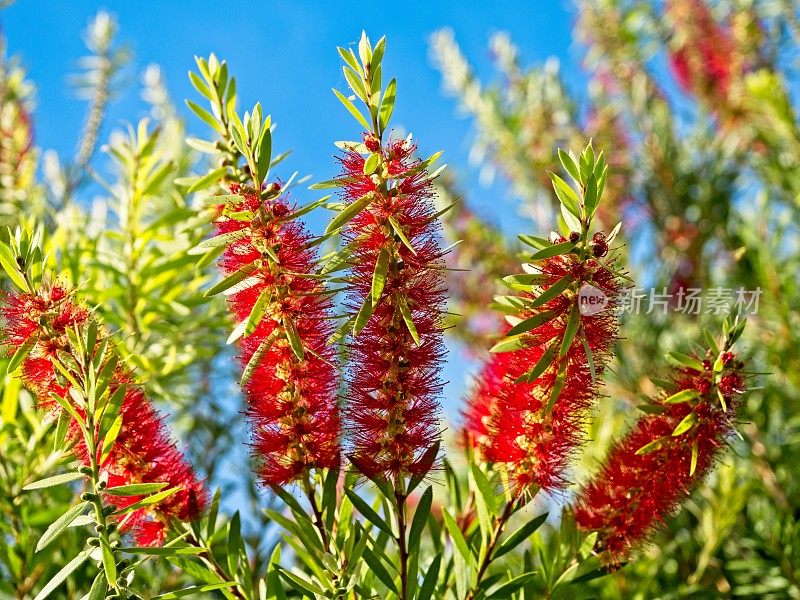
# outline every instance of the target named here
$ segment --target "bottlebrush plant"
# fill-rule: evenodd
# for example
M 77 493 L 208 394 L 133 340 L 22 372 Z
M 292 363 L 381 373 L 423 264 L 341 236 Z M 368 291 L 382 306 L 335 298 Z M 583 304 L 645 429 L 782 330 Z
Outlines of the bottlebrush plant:
M 179 159 L 168 158 L 164 123 L 151 133 L 146 120 L 107 149 L 122 172 L 117 186 L 122 232 L 71 246 L 62 222 L 51 232 L 47 218 L 0 233 L 0 260 L 5 276 L 0 315 L 7 373 L 3 385 L 0 437 L 0 537 L 0 597 L 150 598 L 219 597 L 237 600 L 317 599 L 478 600 L 591 597 L 615 574 L 635 566 L 657 533 L 713 472 L 740 426 L 750 374 L 737 343 L 745 328 L 739 315 L 724 319 L 721 340 L 706 330 L 700 347 L 667 355 L 674 368 L 666 379 L 655 379 L 641 416 L 612 446 L 588 478 L 580 465 L 605 406 L 617 400 L 618 343 L 625 338 L 624 297 L 631 284 L 620 224 L 608 229 L 602 217 L 609 188 L 616 194 L 613 149 L 597 151 L 591 141 L 577 153 L 553 148 L 547 176 L 559 207 L 548 236 L 520 235 L 522 270 L 499 279 L 509 291 L 481 309 L 489 326 L 469 350 L 483 359 L 456 424 L 448 424 L 442 414 L 446 328 L 459 328 L 459 315 L 448 314 L 448 277 L 457 262 L 443 240 L 442 219 L 478 217 L 444 198 L 440 152 L 423 159 L 417 142 L 389 127 L 402 84 L 383 75 L 386 38 L 373 44 L 365 33 L 354 48 L 338 48 L 347 89 L 333 94 L 358 124 L 351 141 L 337 141 L 331 179 L 302 188 L 303 178 L 278 176 L 285 156 L 273 150 L 273 122 L 260 103 L 241 114 L 234 79 L 225 60 L 198 57 L 189 79 L 199 95 L 186 105 L 213 133 L 181 142 Z M 208 355 L 191 349 L 202 336 L 222 339 L 231 349 L 211 358 L 235 371 L 235 385 L 216 387 L 207 372 L 198 383 L 223 421 L 205 431 L 244 432 L 217 467 L 205 473 L 178 442 L 191 402 L 167 425 L 166 409 L 193 394 L 168 389 L 167 362 L 209 369 Z M 146 207 L 160 194 L 175 201 L 175 212 L 149 222 Z M 114 276 L 81 284 L 82 274 L 96 274 L 95 251 Z M 101 19 L 101 52 L 111 53 L 113 26 Z M 334 214 L 316 236 L 310 215 L 327 210 Z M 168 300 L 143 302 L 140 294 L 160 285 Z M 90 162 L 98 125 L 80 154 Z M 176 256 L 161 248 L 165 236 L 181 250 Z M 221 485 L 218 472 L 228 468 L 235 482 Z M 152 320 L 164 304 L 170 322 Z M 305 198 L 320 189 L 333 191 L 328 197 Z M 180 338 L 179 318 L 187 329 L 203 327 Z M 234 459 L 243 448 L 249 470 Z M 190 149 L 208 157 L 192 163 Z M 81 190 L 77 179 L 65 199 Z

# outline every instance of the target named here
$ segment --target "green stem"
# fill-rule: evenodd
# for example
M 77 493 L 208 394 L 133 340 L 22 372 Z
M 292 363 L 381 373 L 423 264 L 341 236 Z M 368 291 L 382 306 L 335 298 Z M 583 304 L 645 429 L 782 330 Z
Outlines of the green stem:
M 512 499 L 507 502 L 502 513 L 498 516 L 494 518 L 494 526 L 487 545 L 485 554 L 479 565 L 477 573 L 475 585 L 467 594 L 466 600 L 474 600 L 477 594 L 477 591 L 493 559 L 493 553 L 507 524 L 511 517 L 516 511 L 522 494 L 518 491 Z
M 398 531 L 397 539 L 399 554 L 399 570 L 401 587 L 399 600 L 408 600 L 408 561 L 409 557 L 407 545 L 407 527 L 405 511 L 405 503 L 408 496 L 402 491 L 404 488 L 402 480 L 398 477 L 395 487 L 396 514 Z
M 100 466 L 97 459 L 97 450 L 99 442 L 96 438 L 96 429 L 93 415 L 87 410 L 86 422 L 83 433 L 89 457 L 90 464 L 91 498 L 91 502 L 93 506 L 97 534 L 101 545 L 105 545 L 111 552 L 116 564 L 118 564 L 111 542 L 109 534 L 109 526 L 105 508 L 102 501 L 101 493 L 105 486 L 100 479 Z M 108 582 L 115 592 L 120 593 L 119 583 L 115 581 L 113 585 Z M 118 574 L 120 568 L 116 567 Z

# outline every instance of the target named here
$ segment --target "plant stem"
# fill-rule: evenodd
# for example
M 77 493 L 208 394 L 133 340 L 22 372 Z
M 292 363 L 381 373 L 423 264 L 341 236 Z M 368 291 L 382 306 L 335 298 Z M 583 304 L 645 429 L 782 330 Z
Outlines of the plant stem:
M 105 545 L 113 555 L 114 553 L 109 536 L 107 517 L 100 493 L 105 486 L 100 483 L 100 467 L 97 458 L 97 451 L 98 441 L 96 437 L 96 428 L 92 411 L 86 410 L 86 422 L 83 432 L 90 463 L 90 477 L 92 488 L 91 499 L 94 509 L 96 528 L 101 546 Z M 118 593 L 121 593 L 116 580 L 113 585 L 107 581 L 108 585 Z
M 330 542 L 323 518 L 322 512 L 317 503 L 313 488 L 309 480 L 308 472 L 303 481 L 304 489 L 310 504 L 314 517 L 314 523 L 320 535 L 325 551 L 330 551 Z
M 407 600 L 408 596 L 408 557 L 409 559 L 407 544 L 407 527 L 405 511 L 405 502 L 407 498 L 406 494 L 402 490 L 402 481 L 398 480 L 395 490 L 396 511 L 398 531 L 397 541 L 398 545 L 400 562 L 399 567 L 401 586 L 400 596 L 399 600 Z
M 474 600 L 478 589 L 482 580 L 492 561 L 492 555 L 497 545 L 507 523 L 516 510 L 521 493 L 517 492 L 512 499 L 507 502 L 502 513 L 497 517 L 494 518 L 494 527 L 489 539 L 487 546 L 486 551 L 478 569 L 475 586 L 467 593 L 466 600 Z

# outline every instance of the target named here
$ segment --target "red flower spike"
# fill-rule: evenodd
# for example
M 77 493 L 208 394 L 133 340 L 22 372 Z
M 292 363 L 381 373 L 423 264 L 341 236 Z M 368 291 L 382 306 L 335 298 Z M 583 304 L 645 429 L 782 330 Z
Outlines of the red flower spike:
M 676 80 L 685 93 L 698 93 L 721 101 L 727 98 L 735 74 L 734 68 L 737 63 L 736 56 L 736 46 L 730 31 L 716 22 L 707 4 L 702 0 L 671 0 L 667 4 L 667 14 L 674 20 L 676 28 L 680 35 L 679 44 L 669 55 L 669 65 Z
M 284 200 L 273 199 L 260 201 L 255 194 L 244 192 L 234 185 L 232 192 L 241 194 L 244 199 L 236 210 L 248 210 L 257 216 L 249 222 L 222 217 L 216 222 L 217 233 L 247 232 L 244 236 L 230 243 L 221 257 L 220 266 L 226 276 L 243 269 L 254 269 L 245 279 L 231 289 L 229 304 L 237 322 L 246 322 L 259 298 L 266 294 L 268 303 L 263 317 L 250 335 L 241 340 L 239 358 L 243 367 L 249 364 L 254 355 L 265 343 L 270 345 L 244 386 L 247 405 L 246 413 L 253 427 L 252 452 L 258 463 L 258 473 L 264 485 L 283 485 L 296 480 L 314 468 L 333 468 L 340 464 L 340 421 L 337 398 L 337 379 L 335 350 L 326 343 L 333 332 L 330 301 L 323 286 L 311 276 L 316 264 L 314 253 L 308 247 L 311 237 L 298 222 L 279 220 L 292 211 Z M 294 327 L 304 349 L 304 359 L 298 359 L 289 342 L 287 327 Z M 275 263 L 269 256 L 268 248 L 278 255 L 279 262 Z
M 445 301 L 442 277 L 443 253 L 439 241 L 439 228 L 433 203 L 434 191 L 424 168 L 403 176 L 421 163 L 413 157 L 415 148 L 407 140 L 390 140 L 382 148 L 374 137 L 366 136 L 365 143 L 380 153 L 389 184 L 376 184 L 372 177 L 363 173 L 365 158 L 355 151 L 347 151 L 340 159 L 345 180 L 344 200 L 351 203 L 370 193 L 372 197 L 369 205 L 350 221 L 343 235 L 345 243 L 354 247 L 347 304 L 350 314 L 356 314 L 371 297 L 373 276 L 380 255 L 390 256 L 382 294 L 366 324 L 350 342 L 351 364 L 348 375 L 347 406 L 347 424 L 352 437 L 351 460 L 359 471 L 371 478 L 400 478 L 411 475 L 425 475 L 433 465 L 428 452 L 440 441 L 438 398 L 443 386 L 438 374 L 444 353 L 441 319 Z M 404 313 L 413 324 L 419 343 L 415 341 Z
M 122 425 L 111 451 L 100 466 L 108 480 L 108 487 L 140 483 L 165 483 L 167 488 L 180 487 L 179 491 L 158 503 L 139 510 L 126 520 L 123 531 L 132 533 L 138 545 L 154 545 L 163 542 L 169 522 L 173 519 L 188 521 L 197 518 L 207 504 L 208 496 L 204 484 L 197 479 L 191 467 L 171 441 L 162 419 L 154 409 L 142 390 L 132 384 L 130 374 L 121 367 L 117 367 L 109 387 L 112 394 L 120 385 L 128 386 L 121 407 Z M 68 328 L 80 329 L 88 325 L 90 318 L 87 310 L 74 302 L 69 291 L 59 285 L 45 286 L 36 294 L 13 293 L 8 295 L 2 309 L 5 340 L 11 354 L 33 334 L 37 341 L 21 366 L 23 383 L 35 393 L 40 406 L 53 411 L 64 410 L 50 395 L 55 394 L 72 403 L 67 388 L 59 382 L 52 360 L 59 350 L 71 350 L 67 332 Z M 72 421 L 68 435 L 76 441 L 74 453 L 85 465 L 89 464 L 88 450 L 77 423 Z M 106 496 L 106 502 L 122 508 L 138 501 L 140 497 Z M 97 461 L 102 458 L 98 449 Z
M 472 440 L 485 461 L 499 465 L 506 470 L 518 495 L 534 488 L 550 492 L 565 488 L 568 483 L 566 472 L 571 458 L 583 442 L 585 421 L 598 395 L 599 380 L 617 337 L 618 325 L 615 309 L 622 287 L 620 279 L 605 264 L 595 260 L 581 261 L 573 254 L 544 259 L 538 266 L 547 279 L 541 283 L 538 292 L 520 294 L 533 301 L 568 274 L 575 279 L 575 288 L 588 284 L 602 291 L 609 303 L 597 314 L 580 314 L 580 328 L 591 351 L 595 372 L 595 382 L 580 334 L 576 336 L 561 358 L 553 357 L 554 362 L 534 381 L 517 381 L 535 366 L 549 348 L 559 352 L 566 333 L 570 313 L 580 300 L 579 295 L 562 293 L 538 307 L 517 316 L 523 320 L 545 311 L 554 311 L 558 316 L 525 333 L 526 347 L 515 351 L 494 354 L 489 358 L 469 396 L 464 414 L 465 437 Z M 560 364 L 564 368 L 564 384 L 550 411 L 546 409 L 555 385 Z
M 744 387 L 744 381 L 737 362 L 720 375 L 718 386 L 714 382 L 715 374 L 710 369 L 702 372 L 684 368 L 674 375 L 678 390 L 695 390 L 701 395 L 696 401 L 673 404 L 657 401 L 664 411 L 660 414 L 643 416 L 624 438 L 612 446 L 600 470 L 582 490 L 574 510 L 577 524 L 582 530 L 599 532 L 597 548 L 604 551 L 603 558 L 607 564 L 614 565 L 629 559 L 633 551 L 644 543 L 665 520 L 678 509 L 712 468 L 726 441 L 733 433 L 732 421 L 738 408 L 738 398 Z M 694 426 L 675 436 L 676 429 L 692 411 L 696 417 Z M 718 389 L 724 396 L 724 408 L 718 397 Z

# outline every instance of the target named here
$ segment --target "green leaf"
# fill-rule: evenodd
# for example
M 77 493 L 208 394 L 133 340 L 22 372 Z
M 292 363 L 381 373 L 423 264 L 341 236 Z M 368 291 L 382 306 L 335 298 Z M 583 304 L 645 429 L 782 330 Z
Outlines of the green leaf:
M 481 496 L 488 509 L 492 515 L 496 514 L 498 510 L 498 501 L 497 490 L 487 477 L 478 464 L 474 462 L 470 464 L 470 471 L 479 495 Z
M 81 552 L 70 561 L 52 578 L 48 582 L 35 597 L 34 600 L 44 600 L 56 589 L 79 567 L 87 560 L 93 549 L 89 548 Z
M 371 126 L 363 115 L 348 98 L 335 89 L 332 89 L 334 93 L 340 101 L 345 107 L 367 131 L 371 131 Z
M 437 554 L 431 563 L 426 574 L 417 596 L 417 600 L 430 600 L 433 596 L 437 582 L 442 558 L 442 554 Z
M 525 382 L 532 383 L 537 380 L 552 363 L 558 352 L 558 347 L 557 343 L 553 343 L 544 351 L 533 368 L 515 380 L 515 383 L 520 383 Z
M 560 148 L 557 151 L 559 160 L 565 170 L 573 179 L 576 183 L 580 184 L 581 180 L 578 166 L 569 154 Z
M 325 229 L 325 234 L 327 234 L 338 229 L 348 222 L 368 206 L 372 199 L 372 192 L 370 192 L 349 204 L 334 217 Z
M 30 353 L 38 340 L 38 335 L 32 333 L 17 349 L 7 365 L 7 373 L 10 374 L 14 372 L 23 362 Z
M 259 325 L 265 314 L 271 299 L 271 291 L 270 287 L 265 287 L 261 292 L 253 305 L 245 325 L 244 333 L 245 337 L 251 335 Z
M 239 283 L 253 273 L 257 268 L 257 264 L 254 262 L 248 264 L 227 276 L 212 286 L 204 293 L 204 297 L 208 297 L 213 296 L 225 291 Z
M 577 244 L 567 241 L 560 243 L 551 245 L 540 250 L 532 255 L 531 260 L 539 260 L 565 254 L 570 252 Z
M 258 173 L 258 185 L 260 185 L 268 175 L 271 157 L 272 147 L 272 139 L 270 127 L 265 124 L 256 148 L 256 165 Z
M 568 274 L 559 279 L 544 291 L 531 303 L 530 307 L 537 307 L 547 303 L 557 297 L 573 283 L 574 279 L 572 275 Z
M 692 413 L 687 414 L 675 428 L 671 435 L 674 437 L 681 435 L 691 429 L 697 424 L 698 420 L 697 416 L 695 412 L 690 412 Z
M 396 79 L 392 78 L 388 84 L 381 103 L 379 115 L 379 128 L 382 133 L 385 130 L 389 122 L 393 112 L 396 96 Z
M 331 189 L 343 187 L 345 184 L 350 183 L 356 181 L 356 179 L 351 177 L 343 177 L 341 178 L 337 178 L 316 183 L 309 186 L 309 190 L 326 189 Z
M 390 259 L 390 254 L 387 248 L 382 248 L 376 260 L 375 268 L 372 280 L 371 291 L 372 305 L 377 306 L 384 288 L 388 272 L 388 267 Z
M 106 597 L 106 593 L 108 586 L 104 572 L 100 572 L 96 577 L 85 600 L 102 600 Z
M 228 582 L 200 585 L 193 586 L 155 596 L 152 597 L 152 600 L 172 600 L 178 598 L 189 596 L 194 596 L 206 592 L 231 588 L 237 585 L 235 581 L 228 581 Z
M 512 597 L 513 593 L 523 587 L 527 582 L 532 580 L 536 575 L 536 573 L 525 573 L 512 579 L 503 585 L 499 587 L 491 594 L 487 596 L 487 600 L 505 600 Z
M 699 391 L 695 389 L 685 389 L 673 394 L 664 400 L 664 404 L 678 404 L 688 402 L 697 398 L 701 395 Z
M 380 162 L 382 156 L 378 153 L 371 153 L 364 162 L 363 169 L 363 174 L 368 176 L 374 173 Z
M 107 581 L 111 587 L 115 587 L 117 582 L 117 572 L 116 561 L 111 550 L 111 549 L 105 539 L 101 539 L 102 562 Z
M 198 92 L 209 100 L 213 100 L 214 96 L 212 95 L 210 90 L 206 84 L 201 77 L 192 71 L 189 71 L 188 74 L 191 82 Z
M 70 473 L 64 473 L 39 480 L 23 487 L 23 491 L 28 491 L 50 487 L 72 482 L 85 477 L 86 476 L 79 472 L 72 472 Z
M 364 302 L 359 310 L 353 323 L 353 336 L 355 337 L 361 332 L 368 322 L 373 313 L 376 306 L 372 301 L 371 297 L 365 298 Z
M 275 568 L 279 573 L 283 577 L 300 590 L 312 594 L 312 597 L 324 596 L 325 592 L 312 582 L 308 580 L 305 576 L 298 573 L 288 571 L 283 568 L 276 565 Z
M 345 488 L 345 493 L 350 501 L 354 506 L 365 518 L 369 522 L 377 527 L 382 531 L 393 537 L 395 536 L 390 525 L 371 508 L 359 495 L 349 488 Z
M 347 64 L 357 72 L 361 74 L 361 68 L 356 57 L 350 50 L 346 50 L 345 48 L 337 47 L 337 50 L 342 58 L 345 62 Z
M 421 339 L 414 324 L 409 306 L 405 297 L 401 295 L 397 297 L 397 304 L 407 328 L 414 342 L 419 346 L 421 343 Z
M 402 242 L 412 253 L 412 254 L 416 255 L 416 252 L 411 243 L 403 231 L 399 223 L 394 219 L 396 218 L 390 216 L 388 220 L 394 232 L 397 236 Z
M 591 374 L 592 382 L 596 382 L 597 377 L 595 363 L 594 364 L 593 354 L 583 328 L 581 328 L 581 340 L 585 354 L 586 355 Z
M 104 438 L 101 454 L 102 454 L 101 458 L 104 459 L 108 456 L 121 430 L 123 419 L 122 415 L 118 414 L 111 424 Z
M 529 538 L 534 532 L 538 530 L 548 517 L 548 513 L 544 513 L 535 517 L 520 527 L 503 542 L 496 549 L 492 556 L 495 559 L 500 557 L 512 551 L 520 544 Z
M 227 173 L 227 167 L 221 167 L 210 171 L 198 179 L 188 188 L 187 193 L 191 193 L 205 189 L 222 180 L 223 176 Z
M 561 357 L 565 356 L 571 347 L 581 323 L 579 307 L 578 303 L 576 301 L 572 306 L 565 330 L 564 337 L 562 341 L 560 352 Z
M 157 492 L 165 488 L 169 484 L 166 482 L 160 483 L 139 483 L 113 487 L 104 490 L 104 494 L 123 497 L 142 496 Z
M 445 525 L 449 533 L 455 547 L 464 560 L 469 564 L 475 566 L 475 558 L 471 552 L 462 532 L 455 520 L 450 514 L 446 508 L 442 508 L 442 514 Z
M 0 242 L 0 263 L 10 278 L 21 290 L 29 292 L 31 291 L 27 283 L 21 273 L 18 265 L 16 257 L 7 244 Z
M 287 315 L 283 315 L 283 325 L 287 339 L 292 350 L 296 357 L 300 360 L 304 360 L 305 355 L 303 343 L 295 324 L 292 318 Z
M 385 568 L 376 554 L 374 553 L 368 547 L 363 550 L 363 558 L 370 570 L 390 591 L 396 595 L 400 595 L 391 576 Z
M 584 195 L 584 202 L 589 219 L 593 216 L 599 204 L 599 195 L 597 178 L 593 172 L 588 178 Z
M 345 65 L 342 70 L 349 87 L 359 99 L 366 103 L 367 101 L 367 91 L 359 73 Z
M 694 438 L 692 446 L 692 451 L 690 467 L 690 476 L 693 476 L 696 470 L 698 461 L 699 451 L 699 442 L 697 438 Z
M 219 247 L 225 247 L 238 240 L 247 237 L 251 232 L 248 228 L 229 232 L 202 241 L 194 248 L 189 251 L 190 254 L 200 253 L 200 250 L 204 251 L 208 249 Z
M 525 348 L 527 345 L 524 340 L 523 335 L 525 334 L 518 334 L 520 335 L 506 336 L 491 347 L 490 352 L 495 353 L 507 352 L 514 351 Z
M 244 197 L 239 194 L 224 194 L 220 195 L 215 195 L 204 198 L 202 202 L 205 205 L 227 205 L 239 205 L 244 201 Z
M 559 365 L 555 380 L 551 389 L 549 398 L 544 410 L 544 414 L 549 414 L 559 397 L 563 389 L 565 383 L 566 377 L 567 360 L 562 360 Z
M 552 320 L 558 316 L 559 312 L 552 310 L 546 310 L 525 319 L 513 327 L 507 332 L 506 337 L 510 337 L 524 333 L 536 328 Z
M 700 372 L 704 371 L 703 363 L 700 360 L 679 352 L 671 351 L 667 353 L 667 360 L 678 367 L 684 366 Z
M 99 439 L 105 439 L 111 430 L 113 425 L 118 419 L 123 401 L 128 387 L 124 384 L 118 387 L 111 396 L 105 406 L 103 414 L 101 418 L 99 433 Z M 119 420 L 121 425 L 121 418 Z
M 522 242 L 536 249 L 542 249 L 550 246 L 552 244 L 546 239 L 534 236 L 523 234 L 518 235 L 518 239 Z
M 529 274 L 525 273 L 508 276 L 502 278 L 503 283 L 512 289 L 523 291 L 531 291 L 533 286 L 539 285 L 549 279 L 549 276 L 542 274 Z
M 214 130 L 222 136 L 225 136 L 225 130 L 219 122 L 210 112 L 196 104 L 196 103 L 186 98 L 185 103 L 197 116 Z
M 423 493 L 418 501 L 408 534 L 408 549 L 411 554 L 415 553 L 420 543 L 423 531 L 430 515 L 433 496 L 433 488 L 429 486 Z
M 708 329 L 704 329 L 703 332 L 707 344 L 714 354 L 719 354 L 719 348 L 716 340 L 712 333 Z
M 235 574 L 237 571 L 239 561 L 241 541 L 241 529 L 240 514 L 237 510 L 231 518 L 228 527 L 227 543 L 226 547 L 227 565 L 230 573 Z
M 553 187 L 562 205 L 573 215 L 579 219 L 581 218 L 580 209 L 580 201 L 577 194 L 563 179 L 553 172 L 547 171 L 552 181 Z
M 648 443 L 636 450 L 635 455 L 645 455 L 662 448 L 671 440 L 670 436 L 662 436 Z
M 88 506 L 88 502 L 83 502 L 69 509 L 50 525 L 38 541 L 35 552 L 38 552 L 44 548 L 60 535 Z
M 272 345 L 279 334 L 279 331 L 276 327 L 270 334 L 261 344 L 253 354 L 244 369 L 241 378 L 240 385 L 243 386 L 248 383 L 255 371 L 261 363 L 264 357 Z
M 173 487 L 158 493 L 154 494 L 132 504 L 116 511 L 111 516 L 129 513 L 139 509 L 154 505 L 162 501 L 168 497 L 176 493 L 182 489 L 181 487 Z

